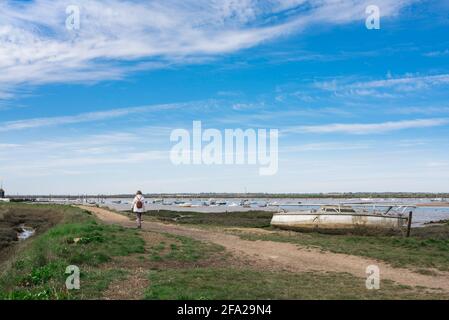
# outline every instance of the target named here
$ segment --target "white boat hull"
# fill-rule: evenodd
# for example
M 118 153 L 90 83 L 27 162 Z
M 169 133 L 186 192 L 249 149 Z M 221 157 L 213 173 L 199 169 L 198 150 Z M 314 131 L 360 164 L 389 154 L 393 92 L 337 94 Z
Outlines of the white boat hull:
M 270 225 L 277 227 L 287 229 L 337 230 L 344 230 L 362 228 L 391 229 L 400 229 L 407 225 L 407 217 L 392 216 L 349 213 L 309 213 L 292 212 L 288 213 L 278 213 L 274 214 Z

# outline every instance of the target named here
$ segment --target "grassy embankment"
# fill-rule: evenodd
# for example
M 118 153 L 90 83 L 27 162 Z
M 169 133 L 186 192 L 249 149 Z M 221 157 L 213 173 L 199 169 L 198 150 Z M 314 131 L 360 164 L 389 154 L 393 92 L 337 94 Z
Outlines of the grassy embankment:
M 277 270 L 268 270 L 226 253 L 220 246 L 183 237 L 145 231 L 140 231 L 102 224 L 83 210 L 64 206 L 0 205 L 0 211 L 9 210 L 11 214 L 21 214 L 41 216 L 51 211 L 60 217 L 56 225 L 40 230 L 39 234 L 19 244 L 14 244 L 15 251 L 10 254 L 0 277 L 0 298 L 5 299 L 59 299 L 116 298 L 177 299 L 385 299 L 442 298 L 442 294 L 428 293 L 424 289 L 402 286 L 383 280 L 381 290 L 371 291 L 366 289 L 364 280 L 345 273 L 293 273 Z M 233 214 L 232 224 L 228 219 L 200 214 L 197 221 L 191 217 L 189 223 L 206 223 L 222 225 L 229 227 L 266 227 L 269 217 L 262 215 Z M 67 291 L 65 287 L 65 267 L 72 264 L 81 268 L 81 291 Z M 140 292 L 139 282 L 146 284 Z M 143 270 L 141 277 L 135 270 Z M 111 286 L 121 290 L 110 290 Z
M 231 228 L 227 230 L 247 240 L 259 240 L 287 242 L 337 253 L 342 253 L 367 257 L 382 260 L 398 267 L 412 267 L 423 273 L 432 273 L 428 268 L 433 268 L 444 271 L 449 271 L 449 224 L 437 226 L 431 226 L 413 229 L 409 239 L 399 235 L 391 236 L 380 236 L 372 235 L 368 236 L 352 235 L 332 235 L 313 232 L 305 233 L 283 231 L 270 227 L 272 213 L 266 212 L 226 213 L 225 214 L 163 211 L 152 211 L 148 216 L 158 220 L 192 225 Z M 245 227 L 252 228 L 259 228 L 268 232 L 246 232 Z M 233 231 L 232 227 L 239 228 Z
M 294 273 L 278 270 L 269 270 L 225 253 L 222 247 L 186 238 L 164 234 L 158 244 L 153 246 L 149 251 L 149 255 L 145 259 L 159 263 L 149 268 L 149 285 L 145 291 L 144 299 L 191 299 L 196 300 L 219 299 L 225 300 L 230 299 L 441 299 L 449 297 L 434 292 L 430 293 L 423 288 L 412 288 L 407 286 L 399 285 L 387 280 L 382 281 L 382 290 L 367 290 L 365 286 L 365 280 L 358 278 L 346 273 L 325 272 L 317 272 Z
M 123 256 L 144 251 L 144 242 L 134 230 L 128 230 L 121 227 L 100 224 L 89 214 L 79 209 L 66 206 L 46 205 L 38 205 L 9 204 L 0 206 L 0 212 L 6 212 L 14 217 L 22 216 L 25 223 L 34 219 L 45 219 L 52 215 L 55 226 L 48 225 L 40 230 L 37 235 L 22 243 L 7 247 L 8 252 L 3 251 L 4 259 L 0 276 L 0 299 L 62 299 L 95 298 L 116 278 L 125 276 L 123 270 L 103 269 L 99 267 L 117 256 Z M 68 291 L 65 287 L 66 269 L 70 264 L 80 267 L 83 290 Z
M 378 291 L 367 291 L 363 280 L 344 273 L 314 273 L 310 272 L 298 274 L 265 270 L 243 263 L 243 266 L 235 266 L 235 260 L 224 267 L 219 264 L 215 267 L 187 268 L 178 269 L 166 268 L 151 271 L 150 276 L 151 285 L 146 292 L 146 298 L 153 299 L 271 299 L 275 298 L 296 299 L 387 299 L 444 298 L 448 296 L 427 293 L 420 288 L 413 288 L 395 284 L 390 281 L 382 281 L 382 289 Z M 151 220 L 220 229 L 237 234 L 246 239 L 255 240 L 287 241 L 331 251 L 372 256 L 391 262 L 398 257 L 405 256 L 414 249 L 400 242 L 404 241 L 410 243 L 428 240 L 427 246 L 440 253 L 446 254 L 444 247 L 440 247 L 440 240 L 444 244 L 449 227 L 422 229 L 421 234 L 409 239 L 405 239 L 397 236 L 391 237 L 329 235 L 314 233 L 300 233 L 280 231 L 270 227 L 271 213 L 265 212 L 241 212 L 220 214 L 214 213 L 159 211 L 151 211 L 146 216 L 146 220 Z M 423 255 L 421 263 L 427 266 L 430 261 L 443 261 L 443 266 L 447 266 L 445 257 L 434 260 L 435 253 L 420 249 L 417 255 Z M 392 242 L 395 249 L 387 258 L 381 255 Z M 374 254 L 366 254 L 365 250 L 371 250 L 370 245 L 377 249 Z M 263 232 L 253 232 L 255 227 Z M 384 243 L 385 239 L 391 239 L 390 243 Z M 299 242 L 298 238 L 308 240 Z M 335 248 L 330 247 L 335 242 Z M 405 260 L 404 265 L 410 262 Z
M 412 230 L 412 235 L 408 238 L 401 236 L 371 236 L 349 235 L 334 235 L 315 233 L 305 233 L 281 231 L 274 231 L 270 233 L 263 234 L 249 233 L 239 230 L 233 232 L 244 239 L 251 240 L 262 240 L 294 243 L 303 246 L 315 248 L 336 253 L 341 253 L 360 256 L 382 260 L 390 264 L 395 267 L 407 267 L 412 268 L 421 273 L 426 274 L 433 274 L 432 268 L 442 271 L 449 271 L 449 224 L 445 226 L 431 226 Z

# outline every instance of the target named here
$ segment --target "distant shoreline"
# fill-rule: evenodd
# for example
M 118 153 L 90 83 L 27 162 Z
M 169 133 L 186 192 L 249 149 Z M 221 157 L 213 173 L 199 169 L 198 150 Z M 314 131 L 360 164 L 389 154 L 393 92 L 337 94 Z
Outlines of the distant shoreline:
M 294 193 L 223 193 L 181 193 L 145 194 L 145 197 L 152 198 L 224 198 L 222 199 L 231 198 L 280 198 L 299 199 L 322 198 L 344 199 L 359 198 L 375 199 L 388 198 L 398 198 L 403 199 L 412 198 L 449 199 L 449 193 L 408 193 L 404 192 L 390 193 L 362 193 L 309 193 L 311 194 L 301 193 L 296 194 Z M 80 194 L 78 195 L 8 195 L 5 197 L 12 199 L 36 199 L 41 198 L 68 199 L 91 198 L 130 198 L 134 197 L 134 194 L 118 194 L 114 195 L 98 194 L 92 195 Z

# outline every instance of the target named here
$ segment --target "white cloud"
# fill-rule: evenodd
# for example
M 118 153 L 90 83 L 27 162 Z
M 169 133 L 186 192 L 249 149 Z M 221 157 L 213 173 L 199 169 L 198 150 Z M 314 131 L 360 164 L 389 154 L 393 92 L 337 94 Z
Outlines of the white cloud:
M 106 120 L 126 116 L 132 114 L 154 111 L 160 111 L 176 109 L 187 105 L 189 104 L 166 104 L 135 107 L 116 109 L 94 112 L 89 112 L 71 116 L 36 118 L 24 120 L 11 121 L 0 123 L 0 132 L 5 132 L 10 131 L 44 127 L 68 124 L 82 123 L 87 122 Z
M 363 20 L 365 16 L 364 10 L 369 1 L 350 0 L 346 1 L 327 0 L 317 1 L 306 0 L 270 1 L 244 0 L 196 0 L 146 1 L 116 0 L 38 0 L 23 2 L 9 0 L 0 2 L 0 98 L 10 98 L 12 86 L 20 84 L 41 84 L 59 82 L 92 81 L 119 79 L 131 71 L 152 68 L 161 68 L 168 64 L 187 63 L 257 45 L 262 42 L 295 32 L 299 32 L 315 24 L 340 24 Z M 376 3 L 381 7 L 383 17 L 393 16 L 414 0 L 380 0 Z M 79 5 L 81 14 L 81 26 L 79 30 L 69 32 L 65 26 L 67 5 Z
M 408 93 L 414 93 L 419 90 L 434 89 L 438 87 L 449 85 L 449 74 L 439 74 L 437 75 L 405 75 L 401 77 L 392 77 L 389 74 L 386 79 L 363 81 L 356 81 L 353 79 L 336 79 L 315 83 L 315 87 L 322 90 L 332 92 L 338 96 L 365 96 L 381 98 L 391 98 L 395 97 L 399 94 Z
M 262 103 L 236 103 L 232 105 L 232 109 L 236 111 L 241 111 L 250 110 L 261 109 L 264 107 L 265 103 L 261 102 Z
M 333 142 L 322 142 L 318 143 L 309 143 L 305 144 L 286 147 L 280 150 L 290 153 L 291 152 L 302 152 L 323 151 L 344 151 L 353 150 L 368 149 L 372 147 L 372 143 L 365 142 L 361 143 L 355 143 Z
M 393 114 L 402 114 L 406 115 L 415 114 L 424 114 L 428 115 L 447 114 L 449 113 L 449 106 L 405 106 L 403 107 L 397 107 L 389 110 L 386 112 Z
M 390 121 L 381 123 L 361 124 L 331 124 L 311 126 L 301 126 L 289 128 L 283 131 L 286 133 L 335 133 L 358 134 L 371 134 L 382 133 L 407 129 L 433 127 L 445 125 L 449 123 L 449 118 L 443 118 L 441 119 L 420 119 L 414 120 Z
M 426 162 L 426 166 L 432 168 L 438 168 L 445 167 L 449 167 L 449 162 L 445 161 L 431 161 L 427 163 Z
M 4 143 L 0 143 L 0 151 L 4 150 L 8 150 L 12 148 L 16 148 L 21 146 L 20 144 L 16 144 Z
M 357 88 L 384 88 L 393 87 L 405 89 L 408 88 L 412 90 L 430 87 L 438 85 L 449 85 L 449 74 L 441 74 L 439 75 L 411 76 L 407 76 L 399 78 L 391 78 L 384 80 L 380 80 L 365 82 L 361 82 L 353 84 L 352 87 Z
M 158 148 L 157 143 L 162 139 L 158 137 L 159 126 L 154 128 L 145 128 L 142 133 L 140 129 L 132 130 L 125 132 L 109 132 L 102 134 L 85 135 L 72 137 L 57 137 L 46 140 L 27 141 L 20 144 L 0 144 L 0 166 L 11 175 L 34 175 L 73 174 L 77 172 L 81 174 L 94 170 L 99 170 L 113 166 L 122 166 L 128 170 L 133 165 L 149 164 L 158 161 L 168 159 L 168 151 Z M 163 138 L 163 141 L 168 141 L 168 135 Z
M 449 49 L 445 49 L 445 50 L 438 51 L 434 51 L 428 52 L 424 54 L 423 55 L 427 57 L 441 57 L 449 55 Z
M 167 160 L 169 156 L 168 152 L 148 150 L 142 152 L 106 153 L 108 154 L 63 155 L 55 157 L 42 158 L 32 163 L 22 161 L 18 161 L 11 164 L 11 162 L 2 166 L 6 170 L 10 173 L 13 172 L 19 175 L 27 175 L 36 173 L 40 175 L 53 175 L 56 169 L 59 174 L 61 169 L 71 171 L 75 170 L 81 174 L 89 170 L 104 168 L 104 166 L 113 166 L 117 165 L 122 166 L 132 172 L 130 166 L 140 164 L 150 164 L 156 161 Z

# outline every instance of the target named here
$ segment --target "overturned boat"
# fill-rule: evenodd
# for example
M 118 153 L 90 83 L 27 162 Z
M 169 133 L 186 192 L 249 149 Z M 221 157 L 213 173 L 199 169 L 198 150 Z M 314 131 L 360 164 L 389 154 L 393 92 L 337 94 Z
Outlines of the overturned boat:
M 412 213 L 414 207 L 408 206 L 381 206 L 385 209 L 374 208 L 372 211 L 359 206 L 341 205 L 320 205 L 319 209 L 314 209 L 289 212 L 283 212 L 275 213 L 271 221 L 271 225 L 279 228 L 292 230 L 307 231 L 319 231 L 333 233 L 341 233 L 355 231 L 365 231 L 369 230 L 384 231 L 400 231 L 406 228 L 410 229 Z

